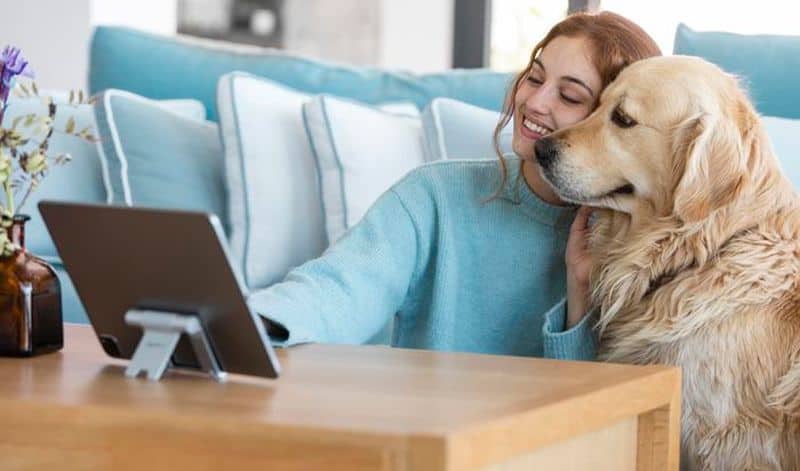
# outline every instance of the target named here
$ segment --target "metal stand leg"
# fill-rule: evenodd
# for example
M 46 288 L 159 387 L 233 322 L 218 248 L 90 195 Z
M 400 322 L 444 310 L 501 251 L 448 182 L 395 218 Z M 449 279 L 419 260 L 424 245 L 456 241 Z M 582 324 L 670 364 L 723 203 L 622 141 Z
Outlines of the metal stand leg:
M 225 381 L 226 374 L 221 368 L 215 356 L 212 351 L 206 334 L 196 317 L 165 312 L 148 310 L 131 310 L 126 313 L 125 320 L 127 324 L 140 326 L 145 331 L 126 370 L 126 376 L 135 377 L 144 371 L 150 380 L 160 380 L 168 365 L 182 333 L 188 335 L 202 369 L 216 380 L 221 382 Z

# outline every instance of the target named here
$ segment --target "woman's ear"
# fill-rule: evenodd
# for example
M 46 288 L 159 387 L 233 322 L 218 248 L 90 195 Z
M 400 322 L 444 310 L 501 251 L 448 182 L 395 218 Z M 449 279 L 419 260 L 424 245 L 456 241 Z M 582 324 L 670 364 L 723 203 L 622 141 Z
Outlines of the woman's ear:
M 747 166 L 747 156 L 743 147 L 741 131 L 736 122 L 737 116 L 716 116 L 706 113 L 690 119 L 678 129 L 675 138 L 674 170 L 677 177 L 677 183 L 675 187 L 673 213 L 685 222 L 695 222 L 707 218 L 713 211 L 730 203 L 739 197 L 748 181 Z

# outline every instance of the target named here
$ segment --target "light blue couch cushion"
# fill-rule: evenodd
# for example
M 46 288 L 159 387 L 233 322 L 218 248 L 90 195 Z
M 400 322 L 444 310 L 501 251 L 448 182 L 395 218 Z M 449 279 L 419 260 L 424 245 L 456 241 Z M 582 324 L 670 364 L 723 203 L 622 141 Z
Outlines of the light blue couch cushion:
M 772 143 L 774 151 L 778 158 L 785 173 L 797 189 L 800 189 L 800 120 L 772 117 L 763 117 L 762 120 L 766 131 Z
M 493 142 L 493 133 L 500 117 L 500 113 L 448 98 L 435 98 L 422 112 L 422 121 L 425 137 L 426 161 L 434 161 L 448 159 L 492 159 L 497 158 Z M 513 122 L 510 122 L 501 132 L 499 138 L 501 152 L 504 154 L 512 151 Z
M 792 118 L 800 118 L 800 88 L 796 83 L 796 71 L 800 70 L 800 36 L 760 35 L 745 35 L 723 32 L 697 32 L 681 23 L 676 30 L 674 46 L 674 54 L 699 56 L 718 65 L 725 70 L 742 77 L 751 97 L 759 112 L 765 115 Z
M 215 213 L 224 222 L 226 218 L 223 153 L 217 124 L 204 120 L 205 109 L 197 100 L 155 101 L 127 92 L 107 89 L 99 98 L 95 108 L 96 122 L 100 139 L 99 148 L 101 159 L 106 162 L 109 202 L 115 204 L 197 210 Z
M 494 72 L 485 69 L 448 71 L 436 74 L 418 75 L 367 67 L 354 67 L 295 56 L 279 50 L 225 45 L 213 42 L 161 36 L 119 27 L 97 27 L 91 40 L 89 88 L 92 94 L 107 88 L 123 89 L 152 98 L 196 98 L 202 101 L 208 110 L 208 118 L 217 121 L 217 110 L 215 101 L 217 81 L 222 75 L 235 70 L 247 72 L 276 81 L 299 91 L 312 94 L 323 93 L 352 98 L 368 103 L 411 101 L 421 110 L 435 96 L 446 96 L 491 109 L 500 109 L 511 74 Z

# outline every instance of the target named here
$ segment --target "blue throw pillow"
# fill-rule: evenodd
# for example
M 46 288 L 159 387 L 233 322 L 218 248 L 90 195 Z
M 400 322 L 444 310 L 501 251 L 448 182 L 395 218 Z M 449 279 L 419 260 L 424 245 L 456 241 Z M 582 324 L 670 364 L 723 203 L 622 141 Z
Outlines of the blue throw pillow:
M 800 69 L 800 36 L 762 35 L 745 35 L 722 32 L 700 32 L 692 30 L 682 23 L 678 25 L 673 49 L 675 54 L 698 56 L 716 64 L 728 72 L 740 76 L 759 112 L 765 115 L 792 118 L 800 118 L 800 90 L 795 81 L 795 72 Z
M 269 79 L 308 94 L 324 93 L 351 98 L 370 104 L 411 101 L 421 110 L 433 97 L 446 96 L 491 109 L 500 109 L 512 75 L 483 69 L 457 70 L 425 75 L 389 71 L 378 68 L 347 66 L 292 55 L 280 50 L 231 45 L 221 42 L 162 36 L 119 27 L 98 27 L 94 33 L 90 48 L 89 88 L 93 94 L 108 88 L 124 89 L 147 97 L 160 99 L 189 97 L 201 100 L 208 110 L 208 119 L 217 121 L 216 86 L 221 76 L 234 70 L 246 72 Z
M 108 90 L 101 95 L 94 108 L 99 137 L 98 149 L 107 171 L 104 177 L 109 193 L 109 203 L 177 209 L 197 210 L 217 214 L 221 221 L 226 221 L 223 153 L 217 124 L 203 120 L 204 110 L 201 103 L 195 101 L 157 102 L 120 90 Z

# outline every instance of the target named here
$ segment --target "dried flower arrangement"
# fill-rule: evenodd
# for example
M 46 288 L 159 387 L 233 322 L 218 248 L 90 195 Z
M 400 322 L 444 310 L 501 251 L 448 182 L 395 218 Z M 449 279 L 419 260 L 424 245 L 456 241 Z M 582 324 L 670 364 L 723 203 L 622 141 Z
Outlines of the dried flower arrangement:
M 91 128 L 77 129 L 74 117 L 70 116 L 63 129 L 55 129 L 55 119 L 62 106 L 75 107 L 82 104 L 93 104 L 94 98 L 86 97 L 82 91 L 70 91 L 68 103 L 56 104 L 52 96 L 40 95 L 38 88 L 33 80 L 33 73 L 18 48 L 7 46 L 0 55 L 0 181 L 6 201 L 0 200 L 0 257 L 12 255 L 16 248 L 5 230 L 11 226 L 14 216 L 18 214 L 31 193 L 48 173 L 52 164 L 61 165 L 71 161 L 71 155 L 51 150 L 49 146 L 50 140 L 54 132 L 60 132 L 90 142 L 96 141 Z M 33 113 L 18 116 L 7 126 L 4 120 L 9 94 L 12 90 L 20 98 L 41 98 L 46 113 Z M 28 84 L 15 80 L 19 77 L 24 77 L 30 80 Z

